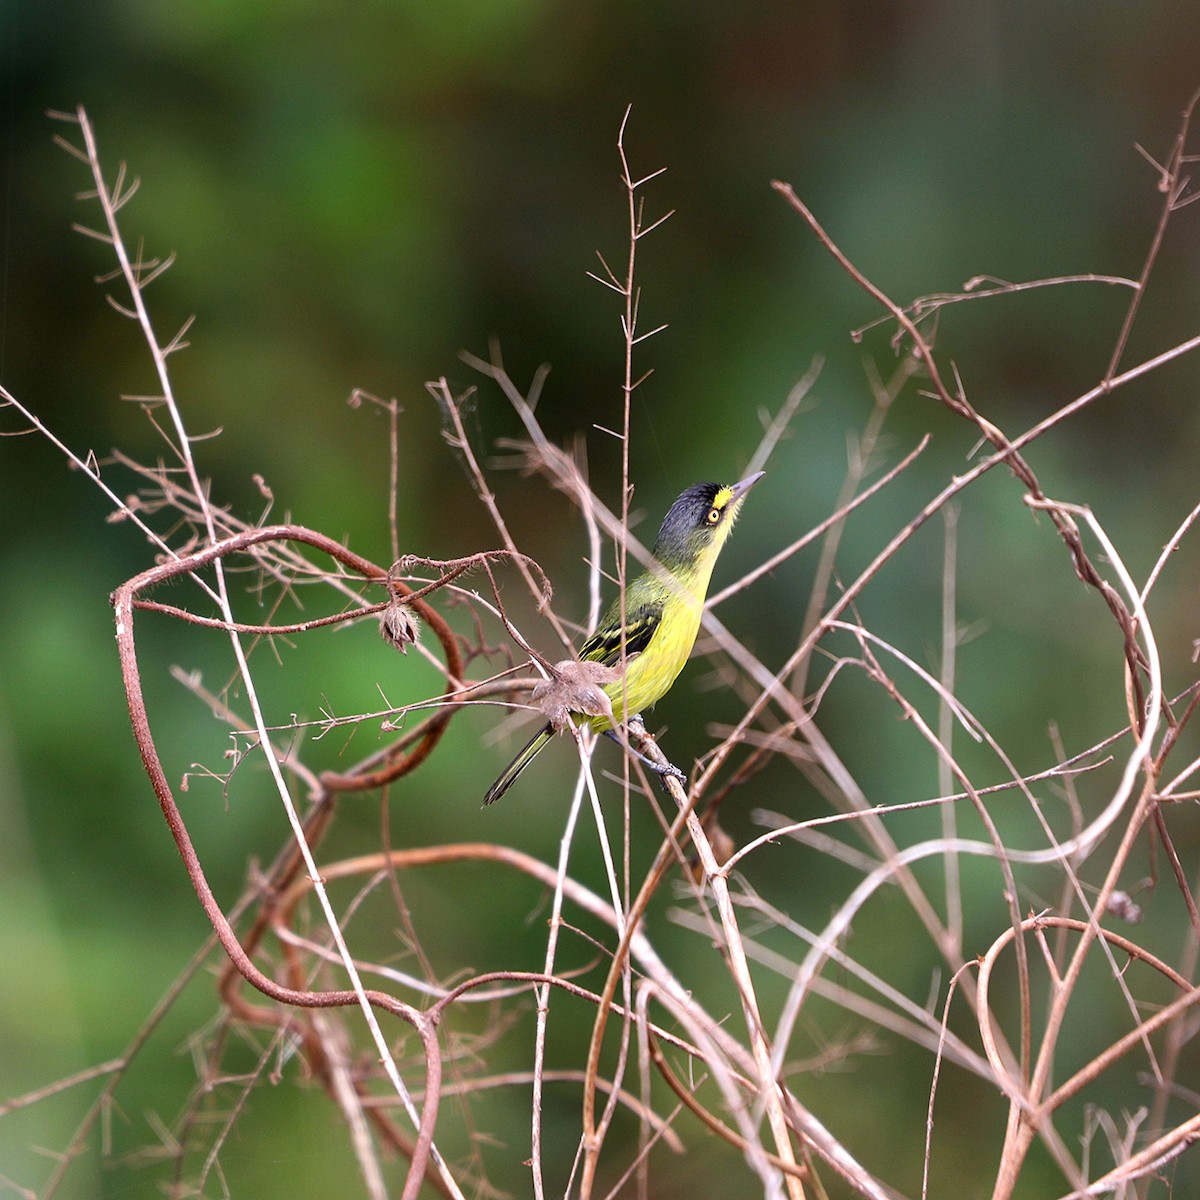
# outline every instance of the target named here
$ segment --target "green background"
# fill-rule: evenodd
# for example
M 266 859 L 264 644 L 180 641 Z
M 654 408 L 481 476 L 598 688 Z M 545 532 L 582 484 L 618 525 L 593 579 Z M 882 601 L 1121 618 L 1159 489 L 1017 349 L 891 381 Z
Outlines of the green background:
M 585 436 L 592 483 L 611 504 L 619 497 L 619 457 L 593 425 L 619 426 L 622 349 L 617 298 L 584 273 L 625 256 L 624 206 L 614 140 L 626 105 L 634 172 L 668 171 L 646 190 L 648 213 L 675 212 L 641 247 L 642 326 L 670 325 L 638 352 L 654 373 L 634 398 L 632 452 L 635 506 L 651 528 L 678 490 L 701 478 L 735 479 L 792 385 L 819 354 L 826 364 L 811 397 L 751 499 L 717 576 L 727 582 L 829 513 L 846 469 L 846 445 L 872 409 L 865 368 L 892 370 L 887 328 L 849 337 L 880 314 L 768 185 L 788 180 L 856 263 L 896 300 L 959 287 L 976 274 L 1014 280 L 1087 272 L 1137 276 L 1162 204 L 1146 153 L 1164 158 L 1200 72 L 1200 15 L 1191 4 L 1024 0 L 1012 3 L 367 3 L 116 3 L 51 5 L 9 0 L 0 11 L 0 168 L 5 176 L 0 291 L 0 381 L 76 451 L 154 459 L 163 445 L 129 395 L 152 390 L 151 364 L 134 327 L 111 311 L 92 278 L 112 269 L 108 251 L 69 227 L 98 220 L 83 167 L 54 146 L 46 109 L 88 108 L 110 178 L 122 160 L 143 186 L 122 217 L 129 240 L 178 262 L 148 293 L 161 335 L 197 317 L 172 379 L 192 433 L 222 432 L 196 448 L 217 500 L 252 521 L 265 505 L 251 477 L 263 474 L 284 514 L 387 562 L 387 421 L 344 403 L 354 387 L 400 401 L 402 549 L 445 559 L 494 546 L 497 540 L 449 449 L 423 382 L 445 374 L 457 390 L 480 383 L 471 429 L 482 451 L 519 428 L 502 397 L 456 357 L 497 340 L 517 383 L 552 365 L 539 416 L 553 439 Z M 151 552 L 50 445 L 33 436 L 0 441 L 0 868 L 0 1092 L 13 1096 L 117 1054 L 201 942 L 206 929 L 134 752 L 119 680 L 107 594 L 151 561 Z M 1051 721 L 1075 753 L 1124 721 L 1119 639 L 1097 596 L 1080 588 L 1048 523 L 1025 510 L 1017 483 L 997 471 L 963 499 L 958 613 L 977 635 L 962 651 L 961 693 L 1024 770 L 1048 765 Z M 1200 365 L 1188 357 L 1101 402 L 1029 455 L 1050 495 L 1092 505 L 1138 579 L 1195 501 Z M 1098 381 L 1128 302 L 1127 290 L 1091 284 L 960 306 L 944 314 L 938 342 L 981 411 L 1013 435 Z M 495 811 L 477 802 L 512 748 L 487 711 L 455 720 L 444 751 L 390 797 L 393 842 L 495 839 L 554 859 L 565 808 L 570 752 L 555 747 Z M 797 1086 L 874 1170 L 916 1195 L 930 1061 L 884 1040 L 873 1053 Z M 234 1196 L 358 1194 L 359 1183 L 336 1116 L 316 1091 L 262 1087 L 224 1158 Z M 538 888 L 484 868 L 422 874 L 413 899 L 440 970 L 538 965 L 545 932 Z M 61 1195 L 156 1196 L 156 1166 L 128 1155 L 157 1141 L 150 1113 L 170 1125 L 195 1079 L 186 1041 L 214 1011 L 209 979 L 200 978 L 123 1084 L 112 1160 L 86 1153 Z M 434 687 L 363 626 L 266 670 L 278 717 L 371 709 Z M 921 465 L 852 523 L 838 571 L 847 580 L 968 460 L 973 431 L 910 385 L 887 422 L 887 462 L 933 433 Z M 821 724 L 879 804 L 937 794 L 935 763 L 880 692 L 855 676 L 830 693 Z M 228 668 L 214 639 L 144 622 L 148 689 L 173 780 L 196 761 L 217 767 L 228 742 L 205 708 L 166 675 L 175 663 L 218 687 Z M 585 613 L 582 527 L 566 501 L 540 481 L 497 470 L 492 481 L 515 536 L 555 580 L 560 612 Z M 942 544 L 935 521 L 866 593 L 863 619 L 936 669 Z M 196 838 L 224 902 L 284 834 L 262 781 L 249 781 L 226 803 L 215 786 L 193 793 Z M 1125 361 L 1134 363 L 1200 331 L 1200 205 L 1174 218 Z M 1004 1118 L 992 1089 L 952 1080 L 935 1147 L 940 1195 L 987 1195 Z M 721 611 L 725 621 L 773 666 L 792 648 L 816 558 L 810 550 Z M 691 762 L 740 708 L 697 662 L 657 713 L 676 761 Z M 848 869 L 795 849 L 752 882 L 818 926 L 856 881 Z M 47 1169 L 27 1148 L 66 1144 L 80 1092 L 0 1122 L 0 1174 L 34 1188 Z M 856 924 L 854 953 L 879 956 L 913 996 L 936 994 L 924 945 L 897 901 Z M 1186 543 L 1161 588 L 1156 628 L 1176 691 L 1191 682 L 1198 556 Z M 742 1166 L 688 1126 L 703 1151 L 669 1164 L 653 1194 L 723 1196 L 755 1185 Z M 520 1196 L 527 1187 L 524 1093 L 486 1114 L 491 1182 Z M 825 801 L 782 765 L 760 778 L 753 803 L 799 819 L 825 813 Z M 979 928 L 967 930 L 968 953 L 983 951 L 1005 922 L 994 867 L 968 864 Z M 378 802 L 363 796 L 344 806 L 339 852 L 378 845 Z M 577 1129 L 577 1094 L 564 1086 L 548 1118 L 559 1188 Z M 1184 924 L 1177 895 L 1161 887 L 1152 945 L 1174 962 Z M 853 1038 L 854 1019 L 816 1007 L 814 1045 Z M 1132 1072 L 1094 1098 L 1117 1110 L 1146 1102 Z M 371 748 L 371 731 L 312 750 L 322 764 Z M 1197 847 L 1194 820 L 1171 813 L 1186 868 Z M 1033 1163 L 1025 1195 L 1057 1194 L 1057 1175 Z M 747 804 L 727 817 L 735 838 L 758 832 Z M 932 836 L 937 820 L 924 816 L 898 837 Z M 1031 879 L 1022 907 L 1054 903 Z M 1200 1186 L 1185 1158 L 1176 1195 Z

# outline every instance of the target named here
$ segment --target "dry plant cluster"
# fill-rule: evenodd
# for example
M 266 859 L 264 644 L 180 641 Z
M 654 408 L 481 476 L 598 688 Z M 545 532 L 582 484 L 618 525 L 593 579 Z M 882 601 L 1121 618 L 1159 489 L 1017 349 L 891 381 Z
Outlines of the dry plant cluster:
M 360 1173 L 347 1196 L 489 1195 L 484 1098 L 500 1091 L 527 1113 L 529 1186 L 534 1196 L 664 1196 L 675 1154 L 720 1146 L 744 1197 L 937 1195 L 942 1155 L 940 1094 L 954 1075 L 972 1076 L 1007 1105 L 990 1160 L 974 1163 L 977 1195 L 1016 1196 L 1036 1152 L 1056 1170 L 1065 1197 L 1164 1195 L 1200 1125 L 1195 1094 L 1180 1077 L 1200 998 L 1194 979 L 1200 920 L 1170 826 L 1200 764 L 1178 748 L 1199 699 L 1190 647 L 1161 646 L 1154 630 L 1155 589 L 1200 510 L 1185 513 L 1147 578 L 1136 580 L 1091 510 L 1047 496 L 1023 452 L 1098 400 L 1200 347 L 1200 334 L 1131 366 L 1125 352 L 1169 222 L 1196 197 L 1187 173 L 1192 100 L 1158 180 L 1163 208 L 1139 278 L 1087 277 L 985 285 L 900 305 L 871 283 L 786 183 L 774 188 L 893 326 L 897 369 L 875 387 L 875 406 L 831 515 L 711 599 L 702 642 L 744 707 L 688 779 L 657 782 L 629 755 L 619 784 L 592 775 L 592 735 L 576 733 L 580 767 L 572 796 L 546 796 L 542 819 L 562 825 L 559 859 L 545 862 L 495 840 L 412 848 L 383 842 L 376 852 L 344 860 L 323 854 L 344 792 L 387 791 L 434 756 L 450 722 L 470 704 L 522 704 L 534 675 L 553 679 L 580 632 L 555 607 L 545 571 L 516 545 L 464 424 L 462 402 L 443 379 L 430 385 L 450 441 L 495 529 L 499 548 L 451 562 L 405 556 L 396 515 L 399 406 L 355 393 L 356 402 L 383 404 L 392 426 L 392 564 L 373 564 L 317 529 L 243 522 L 212 500 L 168 368 L 187 331 L 160 341 L 145 303 L 147 288 L 170 263 L 131 253 L 118 219 L 135 188 L 122 168 L 107 180 L 86 114 L 69 114 L 69 147 L 91 171 L 103 220 L 88 232 L 116 255 L 111 304 L 140 326 L 157 374 L 158 394 L 138 398 L 171 447 L 157 466 L 73 454 L 26 404 L 5 392 L 4 404 L 90 475 L 119 517 L 145 535 L 157 561 L 113 593 L 121 667 L 138 751 L 219 949 L 221 1015 L 204 1034 L 197 1081 L 156 1164 L 172 1195 L 222 1194 L 222 1157 L 250 1095 L 297 1058 L 343 1125 Z M 993 471 L 1014 477 L 1032 529 L 1051 523 L 1073 571 L 1111 616 L 1113 667 L 1123 665 L 1127 726 L 1096 731 L 1093 745 L 1025 775 L 956 694 L 952 516 L 957 499 Z M 292 835 L 226 912 L 213 895 L 152 731 L 140 677 L 164 668 L 141 657 L 135 635 L 146 619 L 206 627 L 232 654 L 233 683 L 212 696 L 185 679 L 230 729 L 237 752 L 221 782 L 272 779 Z M 948 304 L 1090 281 L 1129 288 L 1128 313 L 1097 384 L 1014 437 L 981 413 L 932 343 L 933 318 Z M 426 702 L 355 717 L 383 731 L 382 748 L 335 773 L 310 767 L 306 750 L 327 726 L 277 719 L 258 698 L 255 655 L 369 617 L 406 656 L 402 667 L 439 678 Z M 599 615 L 606 545 L 614 547 L 617 585 L 648 554 L 630 533 L 629 415 L 640 329 L 635 268 L 640 241 L 655 228 L 627 159 L 619 141 L 628 212 L 628 260 L 596 274 L 620 298 L 625 359 L 622 504 L 611 512 L 590 488 L 576 459 L 546 439 L 535 412 L 545 376 L 518 387 L 498 356 L 466 360 L 511 404 L 527 431 L 517 457 L 579 509 L 592 579 L 586 633 Z M 818 1002 L 843 1012 L 864 1044 L 904 1043 L 925 1064 L 904 1179 L 885 1179 L 877 1148 L 847 1113 L 811 1108 L 801 1068 L 809 1009 Z M 492 889 L 525 875 L 549 897 L 542 967 L 472 973 L 466 963 L 435 967 L 404 891 L 412 867 L 462 873 L 486 863 Z M 982 453 L 897 527 L 864 570 L 843 578 L 836 553 L 850 513 L 872 503 L 921 457 L 927 438 L 881 472 L 879 439 L 889 408 L 904 389 L 920 389 L 978 432 Z M 854 673 L 883 691 L 927 749 L 943 787 L 922 804 L 882 805 L 868 798 L 859 766 L 822 736 L 820 706 Z M 946 517 L 945 637 L 936 674 L 863 623 L 858 606 L 882 570 L 931 519 Z M 820 549 L 812 593 L 793 616 L 794 647 L 779 661 L 761 661 L 712 611 L 811 545 Z M 172 992 L 118 1060 L 4 1106 L 3 1112 L 43 1102 L 66 1086 L 99 1090 L 47 1180 L 21 1183 L 26 1195 L 54 1196 L 96 1137 L 127 1070 L 178 993 Z M 856 881 L 814 929 L 757 884 L 764 855 L 777 875 L 782 854 L 799 889 L 818 856 L 853 871 Z M 909 977 L 889 979 L 855 954 L 851 930 L 886 896 L 902 898 L 913 927 Z M 1190 928 L 1168 963 L 1149 949 L 1130 855 L 1147 842 L 1168 868 L 1156 912 L 1185 906 Z M 1087 1044 L 1085 1061 L 1064 1065 L 1062 1046 L 1086 980 L 1120 991 L 1127 1028 Z M 779 760 L 829 803 L 811 819 L 762 811 L 756 781 Z M 998 906 L 988 944 L 967 942 L 963 879 L 969 859 L 985 860 Z M 382 963 L 357 947 L 350 919 L 374 896 L 383 896 L 403 937 Z M 550 1148 L 543 1128 L 549 1088 L 569 1088 L 579 1121 L 574 1156 Z M 1133 1059 L 1146 1084 L 1121 1112 L 1093 1107 L 1094 1086 Z M 813 371 L 768 421 L 748 469 L 766 467 L 813 381 Z M 586 1004 L 591 1038 L 550 1050 L 558 1013 Z M 904 841 L 895 817 L 919 806 L 937 809 L 940 836 Z M 630 844 L 631 812 L 648 804 L 662 832 L 652 857 Z M 738 845 L 717 818 L 734 805 L 755 813 L 762 834 Z M 954 742 L 981 748 L 1004 782 L 977 787 Z M 594 840 L 603 856 L 607 895 L 586 885 L 575 868 Z M 525 1070 L 496 1070 L 493 1048 L 522 1034 Z M 511 616 L 513 588 L 526 588 L 539 615 L 536 635 Z M 195 602 L 171 604 L 154 591 L 167 580 L 190 580 Z M 303 587 L 306 611 L 324 594 L 326 617 L 283 619 Z M 646 913 L 670 897 L 671 937 L 656 936 Z M 234 1072 L 227 1059 L 247 1042 L 258 1048 L 257 1068 Z M 137 498 L 124 498 L 108 480 L 124 470 L 139 477 Z M 1028 819 L 1016 837 L 996 815 L 1017 803 Z M 533 647 L 551 636 L 562 652 L 545 657 Z M 268 620 L 243 619 L 250 602 L 269 610 Z M 197 955 L 191 973 L 213 960 L 211 943 Z M 480 826 L 504 837 L 492 812 Z

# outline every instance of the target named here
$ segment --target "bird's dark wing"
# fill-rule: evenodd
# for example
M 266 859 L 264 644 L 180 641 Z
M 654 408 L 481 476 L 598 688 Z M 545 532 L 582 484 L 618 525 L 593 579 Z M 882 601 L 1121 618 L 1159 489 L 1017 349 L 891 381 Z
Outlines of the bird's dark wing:
M 626 614 L 625 652 L 628 659 L 644 651 L 649 644 L 661 621 L 662 604 L 645 604 L 629 609 Z M 580 660 L 596 662 L 606 666 L 617 666 L 620 661 L 622 641 L 618 613 L 618 619 L 604 625 L 584 643 L 579 655 Z

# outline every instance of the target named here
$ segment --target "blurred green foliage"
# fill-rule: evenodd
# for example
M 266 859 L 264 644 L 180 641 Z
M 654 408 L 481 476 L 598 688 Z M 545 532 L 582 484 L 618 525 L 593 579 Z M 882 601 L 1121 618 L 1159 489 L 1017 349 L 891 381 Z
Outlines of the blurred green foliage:
M 675 215 L 641 246 L 642 327 L 670 324 L 637 355 L 653 371 L 633 409 L 634 506 L 652 523 L 683 485 L 736 476 L 792 384 L 819 354 L 825 370 L 720 564 L 728 580 L 828 513 L 872 403 L 863 365 L 891 370 L 886 328 L 849 338 L 879 314 L 768 186 L 787 179 L 866 274 L 901 301 L 984 275 L 1013 280 L 1086 271 L 1137 276 L 1158 214 L 1155 174 L 1133 147 L 1164 157 L 1200 64 L 1200 17 L 1180 4 L 884 2 L 719 4 L 457 0 L 453 3 L 40 3 L 10 0 L 0 13 L 0 168 L 4 181 L 0 274 L 0 380 L 76 451 L 154 459 L 165 447 L 129 396 L 155 387 L 144 345 L 91 281 L 113 267 L 107 248 L 69 229 L 98 223 L 84 168 L 55 147 L 46 109 L 88 109 L 110 178 L 123 161 L 143 186 L 122 217 L 133 242 L 178 262 L 149 292 L 161 335 L 197 316 L 172 378 L 193 433 L 221 431 L 196 447 L 216 498 L 252 521 L 266 506 L 252 476 L 265 477 L 275 508 L 387 561 L 387 422 L 344 403 L 356 386 L 401 401 L 400 525 L 405 550 L 449 559 L 497 541 L 441 435 L 425 379 L 479 386 L 474 431 L 481 451 L 518 428 L 501 397 L 456 358 L 496 339 L 517 382 L 553 365 L 539 415 L 552 438 L 586 435 L 592 483 L 614 503 L 621 483 L 616 443 L 591 427 L 620 425 L 621 346 L 618 300 L 584 273 L 624 257 L 624 206 L 614 142 L 626 104 L 634 171 L 669 170 L 646 190 L 647 212 Z M 129 526 L 106 524 L 102 497 L 36 437 L 0 441 L 0 891 L 0 1078 L 7 1098 L 118 1054 L 206 933 L 134 752 L 120 690 L 106 595 L 151 558 Z M 1080 588 L 1048 524 L 1024 510 L 1016 483 L 997 472 L 963 501 L 959 614 L 979 635 L 961 650 L 961 693 L 1025 770 L 1050 762 L 1047 719 L 1058 721 L 1070 753 L 1121 723 L 1118 635 L 1096 597 Z M 1143 572 L 1195 499 L 1200 369 L 1193 357 L 1114 395 L 1029 454 L 1050 495 L 1092 504 L 1136 572 Z M 1129 298 L 1123 289 L 1082 285 L 948 309 L 939 334 L 977 408 L 1013 434 L 1099 379 Z M 542 788 L 515 789 L 502 809 L 481 813 L 477 800 L 504 757 L 484 716 L 454 721 L 445 749 L 389 799 L 396 844 L 492 837 L 552 858 L 565 806 L 546 804 L 571 763 L 568 749 L 544 756 Z M 318 1092 L 261 1088 L 225 1161 L 233 1196 L 360 1194 L 345 1136 Z M 917 1193 L 929 1062 L 901 1042 L 801 1084 L 815 1111 L 844 1111 L 840 1134 L 884 1176 Z M 153 1167 L 121 1156 L 157 1140 L 148 1113 L 171 1123 L 194 1080 L 185 1041 L 212 1013 L 211 978 L 199 977 L 122 1088 L 113 1161 L 86 1154 L 60 1196 L 157 1196 Z M 430 871 L 411 886 L 441 969 L 539 963 L 545 928 L 538 890 L 479 867 L 469 894 Z M 889 462 L 930 431 L 935 441 L 916 469 L 851 521 L 839 573 L 849 579 L 966 459 L 973 432 L 909 387 L 887 423 Z M 280 673 L 279 713 L 354 712 L 423 688 L 366 628 L 330 637 L 303 670 Z M 856 680 L 821 710 L 825 734 L 849 755 L 866 729 L 878 745 L 855 761 L 872 800 L 892 803 L 937 793 L 931 755 L 876 691 Z M 227 742 L 202 705 L 165 676 L 169 664 L 223 678 L 211 643 L 144 625 L 157 734 L 178 752 L 173 779 L 199 760 L 218 764 Z M 936 521 L 886 570 L 861 606 L 867 622 L 936 669 L 942 546 Z M 567 503 L 538 481 L 497 473 L 494 485 L 520 544 L 546 566 L 565 611 L 584 612 L 581 529 Z M 1173 223 L 1125 362 L 1136 361 L 1200 330 L 1200 207 Z M 186 802 L 221 899 L 236 896 L 251 855 L 270 855 L 284 828 L 266 796 L 226 804 L 215 785 L 196 784 Z M 984 1195 L 1003 1112 L 976 1081 L 956 1079 L 934 1143 L 943 1195 Z M 816 556 L 800 556 L 721 614 L 766 662 L 779 663 L 794 640 Z M 739 710 L 696 663 L 660 710 L 675 761 L 690 761 Z M 72 1097 L 0 1124 L 0 1175 L 30 1183 L 45 1176 L 29 1146 L 64 1146 L 83 1101 Z M 1195 631 L 1197 555 L 1190 545 L 1174 560 L 1157 629 L 1179 664 Z M 732 1195 L 747 1178 L 715 1147 L 674 1167 L 655 1195 Z M 527 1134 L 523 1095 L 484 1154 L 494 1183 L 524 1195 Z M 763 890 L 806 888 L 817 925 L 848 885 L 816 855 L 806 876 L 757 879 Z M 577 1132 L 577 1089 L 557 1084 L 546 1119 L 561 1183 Z M 818 816 L 825 802 L 778 766 L 761 781 L 762 806 Z M 347 802 L 338 850 L 378 844 L 378 799 Z M 813 1041 L 851 1036 L 847 1014 L 814 1004 Z M 965 867 L 1003 927 L 996 871 L 974 862 Z M 883 904 L 859 935 L 905 946 Z M 1140 1104 L 1133 1082 L 1103 1097 L 1116 1107 Z M 729 812 L 736 838 L 758 832 L 747 811 Z M 467 1147 L 448 1104 L 446 1143 Z

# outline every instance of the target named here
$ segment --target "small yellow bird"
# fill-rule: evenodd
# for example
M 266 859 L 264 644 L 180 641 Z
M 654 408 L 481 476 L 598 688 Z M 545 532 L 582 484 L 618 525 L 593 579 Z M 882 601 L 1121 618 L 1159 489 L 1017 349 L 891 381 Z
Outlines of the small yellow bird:
M 576 716 L 576 723 L 610 735 L 614 725 L 651 707 L 667 693 L 688 660 L 698 632 L 713 568 L 749 489 L 765 474 L 760 471 L 733 485 L 701 483 L 687 489 L 675 501 L 663 521 L 653 551 L 656 564 L 626 587 L 623 627 L 620 597 L 609 607 L 595 634 L 582 645 L 579 660 L 619 668 L 624 650 L 624 678 L 602 685 L 612 707 L 612 720 L 606 715 Z M 488 806 L 500 798 L 554 734 L 549 721 L 520 751 L 487 792 L 483 803 Z

